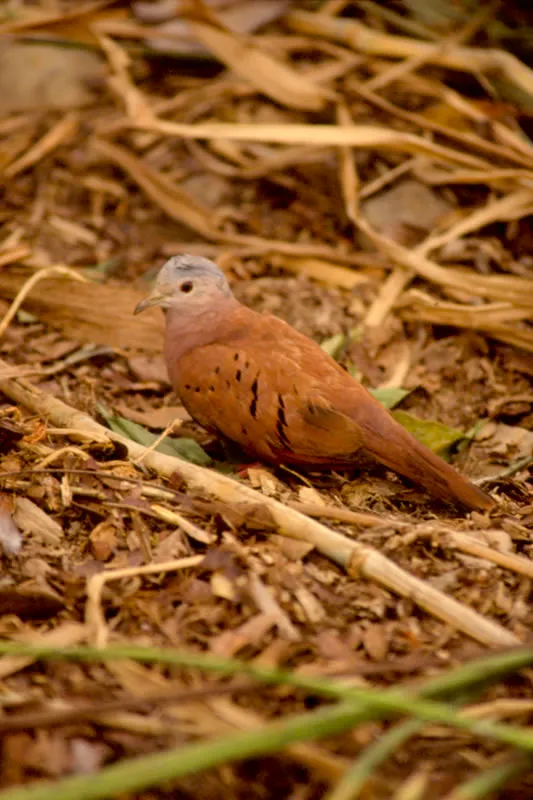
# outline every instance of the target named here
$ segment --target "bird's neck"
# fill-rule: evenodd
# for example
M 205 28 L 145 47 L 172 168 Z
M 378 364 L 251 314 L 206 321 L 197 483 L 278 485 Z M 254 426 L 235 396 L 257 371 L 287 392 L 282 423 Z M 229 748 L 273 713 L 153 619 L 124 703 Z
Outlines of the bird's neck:
M 185 355 L 195 349 L 212 343 L 228 332 L 231 327 L 232 316 L 238 309 L 244 307 L 232 296 L 222 298 L 215 306 L 199 309 L 192 314 L 183 314 L 181 311 L 169 308 L 166 315 L 165 355 L 171 382 L 176 385 L 179 375 L 179 362 Z

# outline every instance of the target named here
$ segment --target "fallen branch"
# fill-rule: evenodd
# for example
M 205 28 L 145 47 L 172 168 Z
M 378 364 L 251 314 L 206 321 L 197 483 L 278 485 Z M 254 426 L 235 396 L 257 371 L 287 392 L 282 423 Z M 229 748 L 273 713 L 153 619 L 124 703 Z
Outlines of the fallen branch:
M 144 466 L 167 478 L 176 473 L 191 487 L 213 495 L 226 502 L 260 504 L 267 508 L 280 533 L 288 537 L 310 543 L 325 556 L 344 568 L 351 577 L 362 576 L 373 581 L 402 596 L 410 598 L 422 608 L 441 620 L 483 644 L 502 647 L 520 643 L 515 635 L 423 581 L 409 574 L 372 548 L 353 541 L 273 499 L 262 495 L 249 487 L 219 473 L 179 459 L 156 452 L 149 452 L 144 459 Z M 85 413 L 77 411 L 22 379 L 0 381 L 0 390 L 11 399 L 20 403 L 57 427 L 75 428 L 91 434 L 98 440 L 118 441 L 127 448 L 130 458 L 136 460 L 146 451 L 144 447 L 105 428 Z M 5 365 L 0 360 L 0 369 Z

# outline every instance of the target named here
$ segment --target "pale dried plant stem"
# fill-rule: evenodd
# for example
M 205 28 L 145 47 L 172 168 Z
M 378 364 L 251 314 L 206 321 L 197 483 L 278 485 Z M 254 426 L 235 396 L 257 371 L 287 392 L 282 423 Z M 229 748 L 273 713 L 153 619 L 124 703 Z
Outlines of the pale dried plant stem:
M 207 544 L 211 543 L 215 540 L 216 536 L 200 528 L 177 512 L 154 503 L 151 507 L 152 512 L 163 521 L 177 526 L 183 530 L 188 536 L 197 541 Z
M 370 327 L 381 325 L 411 281 L 416 273 L 424 273 L 426 278 L 444 286 L 454 287 L 468 291 L 473 291 L 473 277 L 465 275 L 462 281 L 460 274 L 455 280 L 451 270 L 447 270 L 428 260 L 427 256 L 431 251 L 495 221 L 518 219 L 526 215 L 533 199 L 531 190 L 519 189 L 511 194 L 489 203 L 458 222 L 442 234 L 434 234 L 429 236 L 419 245 L 410 251 L 372 229 L 366 220 L 359 216 L 356 223 L 374 242 L 377 247 L 392 255 L 395 252 L 402 266 L 395 268 L 383 285 L 378 295 L 368 310 L 365 319 L 365 324 Z M 502 293 L 495 288 L 491 291 L 493 282 L 487 281 L 484 294 L 500 299 Z M 411 264 L 411 269 L 406 271 L 407 262 Z M 400 251 L 405 258 L 398 257 Z M 443 280 L 438 279 L 439 273 Z M 528 291 L 524 285 L 523 291 Z
M 525 714 L 530 714 L 533 710 L 533 700 L 526 698 L 502 698 L 484 703 L 472 705 L 460 712 L 462 714 L 471 718 L 480 719 L 500 719 L 518 716 Z
M 424 42 L 413 38 L 388 34 L 370 29 L 359 21 L 333 18 L 323 14 L 303 11 L 293 11 L 287 16 L 286 20 L 290 26 L 302 33 L 319 34 L 321 38 L 328 37 L 353 47 L 357 52 L 388 58 L 423 58 L 428 63 L 471 73 L 490 71 L 502 72 L 509 80 L 528 94 L 533 94 L 533 71 L 511 54 L 496 48 L 486 49 L 456 45 L 442 51 L 432 42 Z
M 33 166 L 48 154 L 60 146 L 73 139 L 78 130 L 80 118 L 78 112 L 69 112 L 54 126 L 45 133 L 37 143 L 25 151 L 23 155 L 18 159 L 10 164 L 4 171 L 4 177 L 11 178 L 19 173 Z
M 530 212 L 533 201 L 533 193 L 531 188 L 517 190 L 499 199 L 493 200 L 458 222 L 446 231 L 440 234 L 434 234 L 427 237 L 414 251 L 425 257 L 432 251 L 448 243 L 497 221 L 510 221 L 521 218 Z
M 108 633 L 102 608 L 102 592 L 105 585 L 111 581 L 143 575 L 158 574 L 199 566 L 205 556 L 199 555 L 164 562 L 133 567 L 106 571 L 93 576 L 87 581 L 87 600 L 85 612 L 85 619 L 90 631 L 90 640 L 97 646 L 102 647 L 107 643 Z
M 172 421 L 154 441 L 139 457 L 135 459 L 133 463 L 137 465 L 142 463 L 146 456 L 160 445 L 166 437 L 180 428 L 184 421 L 177 419 Z
M 437 144 L 414 134 L 395 131 L 378 126 L 366 125 L 343 126 L 322 124 L 309 125 L 305 124 L 286 124 L 218 123 L 220 122 L 191 124 L 179 123 L 163 120 L 158 120 L 151 125 L 131 123 L 130 127 L 149 130 L 164 135 L 190 139 L 217 139 L 233 141 L 272 143 L 305 146 L 323 147 L 327 146 L 383 149 L 399 152 L 424 155 L 447 163 L 482 169 L 487 169 L 493 166 L 489 162 L 467 153 Z
M 389 238 L 376 232 L 361 215 L 357 221 L 358 226 L 373 242 L 380 250 L 388 255 L 400 266 L 389 276 L 376 300 L 370 308 L 365 320 L 366 325 L 376 325 L 381 323 L 388 312 L 412 278 L 416 274 L 451 291 L 458 291 L 500 301 L 507 300 L 521 306 L 533 308 L 533 299 L 530 280 L 506 276 L 488 276 L 483 278 L 472 271 L 468 273 L 442 267 L 425 257 L 422 249 L 428 246 L 427 241 L 417 248 L 410 250 Z M 530 210 L 527 206 L 516 208 L 512 218 L 516 219 L 526 215 Z M 498 215 L 492 215 L 491 219 L 510 219 L 498 210 Z M 466 233 L 464 224 L 461 229 Z M 506 207 L 505 214 L 510 211 Z
M 14 246 L 10 246 L 4 249 L 0 249 L 0 267 L 17 262 L 29 257 L 31 254 L 31 249 L 26 245 L 18 245 Z
M 412 576 L 372 548 L 353 541 L 271 498 L 266 497 L 228 477 L 178 458 L 152 452 L 145 458 L 145 466 L 167 478 L 176 473 L 195 489 L 210 493 L 227 502 L 260 504 L 268 509 L 281 534 L 313 545 L 324 555 L 343 567 L 353 576 L 362 576 L 414 601 L 419 606 L 454 628 L 458 629 L 482 643 L 499 647 L 517 645 L 520 641 L 514 634 L 419 579 Z M 48 419 L 56 426 L 82 428 L 93 433 L 100 441 L 106 434 L 109 440 L 119 441 L 127 447 L 130 457 L 134 459 L 143 453 L 145 448 L 126 438 L 105 429 L 89 416 L 73 409 L 23 380 L 0 381 L 0 390 L 7 396 Z
M 528 328 L 522 328 L 505 324 L 497 324 L 490 321 L 485 322 L 481 319 L 475 319 L 471 306 L 467 306 L 451 314 L 446 308 L 442 308 L 437 304 L 424 305 L 418 302 L 410 308 L 400 309 L 400 315 L 402 319 L 446 325 L 476 330 L 484 333 L 489 337 L 506 343 L 529 352 L 533 352 L 533 332 Z M 526 313 L 522 311 L 513 317 L 523 319 L 530 316 L 531 312 Z
M 292 508 L 307 516 L 327 518 L 351 523 L 364 527 L 404 527 L 410 524 L 402 521 L 397 521 L 391 518 L 383 518 L 377 515 L 369 513 L 353 511 L 347 508 L 341 508 L 334 506 L 324 506 L 317 504 L 293 501 L 288 504 Z
M 529 577 L 533 578 L 533 562 L 519 555 L 500 551 L 481 542 L 473 535 L 460 532 L 446 526 L 432 523 L 421 523 L 417 526 L 410 522 L 368 513 L 357 512 L 347 508 L 332 506 L 321 506 L 317 504 L 308 503 L 290 502 L 290 507 L 312 517 L 327 518 L 356 525 L 365 528 L 381 527 L 402 531 L 409 531 L 415 536 L 418 528 L 420 535 L 429 536 L 437 535 L 446 539 L 444 544 L 473 556 L 487 560 L 499 566 Z
M 52 452 L 41 461 L 37 463 L 36 468 L 41 469 L 47 468 L 50 465 L 67 454 L 73 454 L 78 456 L 85 460 L 89 460 L 90 458 L 89 454 L 77 447 L 73 446 L 66 446 Z
M 43 633 L 38 633 L 34 630 L 26 631 L 20 636 L 11 637 L 29 643 L 60 648 L 74 646 L 86 641 L 86 626 L 80 623 L 67 621 L 52 629 Z M 6 655 L 0 658 L 0 676 L 1 680 L 26 668 L 38 659 L 32 656 Z
M 361 200 L 368 198 L 380 191 L 410 172 L 415 172 L 420 162 L 424 163 L 424 160 L 414 156 L 397 165 L 381 175 L 371 180 L 361 188 L 359 195 Z M 469 174 L 484 175 L 484 171 L 475 170 L 471 170 Z M 444 175 L 448 176 L 451 173 L 443 170 Z
M 477 540 L 472 536 L 459 532 L 458 531 L 441 531 L 447 537 L 455 548 L 463 552 L 476 557 L 488 560 L 497 565 L 533 579 L 533 562 L 521 556 L 511 553 L 503 552 L 490 547 Z
M 509 135 L 499 137 L 504 140 L 504 144 L 490 142 L 470 131 L 464 132 L 447 126 L 428 118 L 418 112 L 408 111 L 396 105 L 370 89 L 364 84 L 351 79 L 349 83 L 350 89 L 381 110 L 416 127 L 428 132 L 439 134 L 469 150 L 474 150 L 485 159 L 503 159 L 530 169 L 533 162 L 533 153 L 523 146 L 517 148 L 515 140 Z M 462 103 L 453 96 L 453 108 L 459 107 L 463 112 L 466 101 Z M 410 75 L 408 85 L 419 85 L 419 76 Z M 475 119 L 476 124 L 489 121 L 483 114 L 478 113 Z M 492 163 L 485 161 L 485 170 L 489 171 Z M 530 180 L 529 174 L 525 174 L 520 178 Z M 436 92 L 426 92 L 431 96 L 435 96 Z M 449 97 L 442 97 L 443 102 L 447 101 Z M 470 113 L 466 115 L 471 118 L 474 114 Z
M 462 44 L 469 39 L 493 16 L 495 9 L 494 4 L 490 4 L 480 9 L 462 28 L 451 35 L 436 41 L 433 45 L 434 55 L 438 58 L 440 54 L 444 54 L 450 49 Z M 417 53 L 394 65 L 385 72 L 366 81 L 365 87 L 375 91 L 383 89 L 392 82 L 422 67 L 428 60 L 431 53 L 431 43 L 428 50 Z
M 74 280 L 86 283 L 88 280 L 78 273 L 66 267 L 58 266 L 53 266 L 35 272 L 23 285 L 12 302 L 4 317 L 0 323 L 0 338 L 5 332 L 5 331 L 15 316 L 25 299 L 39 281 L 52 276 L 61 276 L 68 277 Z

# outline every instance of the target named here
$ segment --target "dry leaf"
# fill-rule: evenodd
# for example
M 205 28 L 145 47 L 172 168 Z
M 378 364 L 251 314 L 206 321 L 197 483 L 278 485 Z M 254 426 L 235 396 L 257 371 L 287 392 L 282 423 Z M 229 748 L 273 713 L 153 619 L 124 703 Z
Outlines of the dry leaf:
M 195 40 L 190 24 L 184 19 L 175 18 L 174 14 L 177 3 L 172 1 L 168 4 L 139 2 L 133 3 L 133 10 L 140 20 L 153 25 L 159 23 L 157 29 L 151 29 L 157 33 L 148 37 L 145 41 L 146 46 L 153 50 L 182 55 L 200 54 L 204 57 L 210 54 L 207 48 Z M 240 34 L 251 33 L 268 23 L 273 21 L 288 7 L 288 0 L 251 0 L 219 9 L 217 15 L 218 20 L 226 29 Z M 206 5 L 216 5 L 207 2 Z M 171 11 L 170 6 L 175 8 Z
M 60 525 L 45 512 L 28 498 L 20 497 L 16 497 L 14 503 L 13 519 L 18 526 L 23 532 L 28 533 L 48 545 L 56 546 L 60 544 L 63 537 L 63 531 Z
M 136 411 L 127 407 L 124 403 L 120 403 L 116 405 L 116 409 L 124 416 L 139 424 L 150 428 L 164 430 L 173 422 L 177 420 L 186 421 L 192 419 L 183 406 L 168 406 L 158 407 L 145 412 Z
M 93 52 L 80 49 L 67 48 L 51 44 L 24 43 L 19 41 L 4 41 L 0 41 L 0 116 L 3 117 L 14 112 L 31 111 L 38 109 L 72 109 L 86 105 L 94 98 L 88 86 L 103 82 L 104 70 L 101 58 Z
M 64 607 L 64 600 L 46 582 L 42 580 L 31 580 L 24 584 L 16 587 L 0 587 L 0 616 L 7 614 L 14 614 L 23 619 L 45 619 L 53 617 Z
M 153 355 L 149 356 L 139 355 L 128 357 L 128 365 L 137 380 L 147 382 L 168 383 L 168 375 L 166 365 L 162 355 Z M 145 424 L 141 420 L 134 418 L 129 411 L 126 416 L 141 424 Z M 161 426 L 166 428 L 166 425 Z
M 292 68 L 256 47 L 247 40 L 242 39 L 236 35 L 202 23 L 195 22 L 190 24 L 195 35 L 209 51 L 213 53 L 240 77 L 266 95 L 282 105 L 298 110 L 319 111 L 323 109 L 327 101 L 328 93 L 321 87 Z
M 12 513 L 14 504 L 12 498 L 4 494 L 0 494 L 0 543 L 5 553 L 10 555 L 19 552 L 22 546 L 22 539 L 21 534 L 12 516 Z
M 115 525 L 110 520 L 104 520 L 92 530 L 89 536 L 92 552 L 95 558 L 100 561 L 107 561 L 111 556 L 116 548 L 117 542 L 117 534 Z
M 388 644 L 389 638 L 386 630 L 384 624 L 371 624 L 364 630 L 362 638 L 363 644 L 369 656 L 375 661 L 382 661 L 386 658 L 388 650 Z
M 410 179 L 406 179 L 372 197 L 362 203 L 362 211 L 372 226 L 377 230 L 396 240 L 401 240 L 404 225 L 430 232 L 437 224 L 451 209 L 451 205 L 442 198 L 434 191 L 417 181 Z

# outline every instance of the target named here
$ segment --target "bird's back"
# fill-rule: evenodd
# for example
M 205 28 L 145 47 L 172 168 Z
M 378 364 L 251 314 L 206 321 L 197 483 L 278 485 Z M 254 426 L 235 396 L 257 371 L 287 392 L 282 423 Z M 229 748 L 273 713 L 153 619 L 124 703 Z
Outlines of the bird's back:
M 493 503 L 486 494 L 467 481 L 449 465 L 413 438 L 365 388 L 354 379 L 315 343 L 278 318 L 255 312 L 237 303 L 213 340 L 206 344 L 193 348 L 180 359 L 175 371 L 175 386 L 191 416 L 208 429 L 235 441 L 248 453 L 272 463 L 321 467 L 352 467 L 358 455 L 369 455 L 392 469 L 424 486 L 435 495 L 447 500 L 457 499 L 472 508 L 488 508 Z

